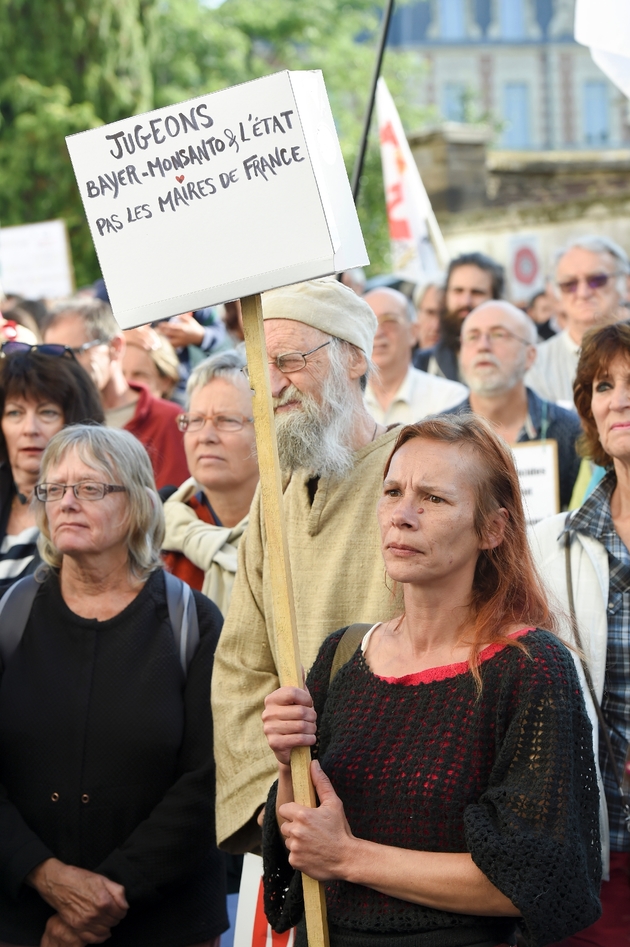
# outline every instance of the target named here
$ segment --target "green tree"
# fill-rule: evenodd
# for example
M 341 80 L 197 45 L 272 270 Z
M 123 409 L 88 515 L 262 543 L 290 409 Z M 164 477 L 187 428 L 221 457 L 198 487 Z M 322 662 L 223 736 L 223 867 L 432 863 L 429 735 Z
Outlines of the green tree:
M 98 264 L 65 144 L 64 136 L 103 124 L 90 103 L 72 104 L 69 90 L 63 85 L 46 86 L 22 76 L 5 81 L 0 88 L 0 223 L 4 225 L 19 224 L 59 218 L 65 219 L 73 252 L 75 272 L 78 285 L 93 281 L 98 274 Z
M 90 102 L 101 119 L 110 122 L 150 108 L 153 104 L 152 72 L 147 42 L 147 25 L 155 0 L 5 0 L 0 6 L 0 82 L 21 74 L 45 86 L 62 85 L 69 90 L 72 103 Z

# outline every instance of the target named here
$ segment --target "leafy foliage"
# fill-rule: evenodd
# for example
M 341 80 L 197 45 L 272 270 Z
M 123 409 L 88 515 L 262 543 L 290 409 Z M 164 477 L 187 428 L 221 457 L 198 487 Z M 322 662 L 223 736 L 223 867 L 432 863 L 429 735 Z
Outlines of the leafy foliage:
M 0 6 L 0 224 L 9 225 L 62 217 L 68 222 L 78 285 L 91 281 L 98 275 L 98 267 L 64 142 L 64 136 L 145 110 L 166 105 L 285 69 L 323 69 L 347 168 L 351 171 L 356 156 L 373 67 L 379 23 L 373 0 L 228 0 L 218 9 L 210 9 L 200 0 L 5 0 Z M 363 175 L 359 211 L 373 270 L 387 269 L 389 252 L 377 137 L 373 132 Z M 407 128 L 417 125 L 422 115 L 413 104 L 413 91 L 420 78 L 420 65 L 412 53 L 386 53 L 384 73 Z

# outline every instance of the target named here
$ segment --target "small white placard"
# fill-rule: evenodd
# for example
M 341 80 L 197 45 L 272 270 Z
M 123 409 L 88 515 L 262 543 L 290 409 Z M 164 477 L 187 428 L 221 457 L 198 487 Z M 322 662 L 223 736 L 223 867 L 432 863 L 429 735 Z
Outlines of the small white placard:
M 283 72 L 67 137 L 67 144 L 114 313 L 121 327 L 126 328 L 288 284 L 367 264 L 368 260 L 322 76 L 320 71 Z
M 72 295 L 74 289 L 73 270 L 65 223 L 62 219 L 45 222 L 0 228 L 0 282 L 5 293 L 20 295 L 29 299 L 52 298 Z
M 558 449 L 555 439 L 520 443 L 512 446 L 516 466 L 519 477 L 526 520 L 530 526 L 543 519 L 560 513 L 559 486 Z

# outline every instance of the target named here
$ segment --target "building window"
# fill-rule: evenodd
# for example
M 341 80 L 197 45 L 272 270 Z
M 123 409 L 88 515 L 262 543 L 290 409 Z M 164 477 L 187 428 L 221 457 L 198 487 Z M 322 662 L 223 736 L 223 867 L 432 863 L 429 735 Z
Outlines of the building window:
M 586 144 L 595 146 L 607 143 L 609 139 L 609 125 L 608 88 L 606 82 L 595 80 L 591 80 L 584 83 L 584 135 Z
M 525 34 L 523 0 L 499 0 L 500 35 L 504 39 L 515 40 L 522 39 Z
M 464 0 L 439 0 L 439 13 L 440 35 L 442 39 L 457 40 L 464 39 L 466 34 L 465 25 L 465 21 Z
M 529 92 L 528 85 L 523 82 L 509 82 L 504 85 L 503 105 L 503 118 L 505 122 L 505 129 L 503 135 L 503 147 L 510 149 L 520 149 L 529 147 L 530 143 L 529 122 Z
M 461 122 L 465 121 L 465 97 L 466 89 L 465 84 L 450 82 L 445 84 L 443 88 L 442 105 L 442 113 L 445 120 L 450 121 Z

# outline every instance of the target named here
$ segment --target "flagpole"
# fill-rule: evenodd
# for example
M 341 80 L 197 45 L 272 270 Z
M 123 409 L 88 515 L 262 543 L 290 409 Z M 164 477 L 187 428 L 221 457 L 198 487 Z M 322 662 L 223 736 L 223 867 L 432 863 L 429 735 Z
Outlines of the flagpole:
M 380 75 L 389 28 L 394 6 L 395 0 L 387 0 L 387 4 L 383 18 L 376 63 L 367 107 L 359 150 L 354 167 L 351 185 L 354 202 L 357 204 L 361 177 L 367 148 L 367 144 L 374 106 L 377 83 Z

